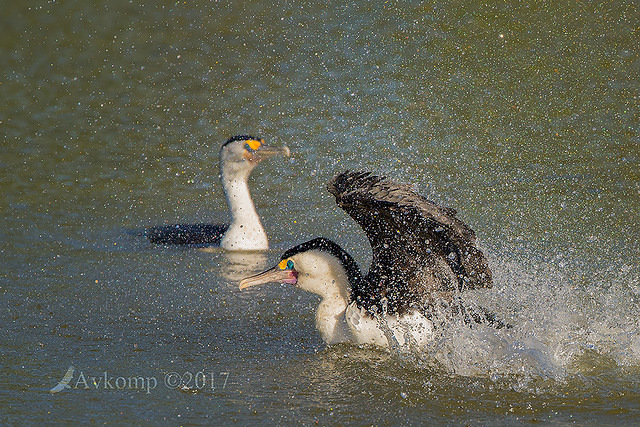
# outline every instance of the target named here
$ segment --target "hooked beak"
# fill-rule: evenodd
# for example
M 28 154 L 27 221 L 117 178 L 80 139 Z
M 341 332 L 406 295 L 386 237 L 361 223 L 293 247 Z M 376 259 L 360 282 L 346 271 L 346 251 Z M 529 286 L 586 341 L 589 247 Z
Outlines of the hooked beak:
M 259 285 L 269 283 L 283 283 L 296 285 L 297 281 L 297 271 L 288 269 L 282 270 L 277 266 L 268 270 L 253 276 L 248 277 L 240 281 L 239 288 L 240 290 Z
M 256 164 L 267 158 L 277 155 L 281 155 L 289 157 L 291 153 L 289 148 L 285 146 L 281 147 L 273 147 L 267 146 L 263 144 L 257 150 L 252 152 L 248 151 L 245 151 L 244 156 L 249 162 Z

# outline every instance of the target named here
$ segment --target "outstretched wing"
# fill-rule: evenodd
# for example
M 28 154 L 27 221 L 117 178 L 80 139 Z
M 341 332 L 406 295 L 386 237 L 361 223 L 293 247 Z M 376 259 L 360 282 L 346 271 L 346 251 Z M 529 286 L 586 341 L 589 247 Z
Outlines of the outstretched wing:
M 449 298 L 457 291 L 492 286 L 492 276 L 483 253 L 475 246 L 475 235 L 472 229 L 457 218 L 455 209 L 439 206 L 416 193 L 409 187 L 366 172 L 347 171 L 335 176 L 328 184 L 328 189 L 336 198 L 336 203 L 358 222 L 367 235 L 372 247 L 373 258 L 364 289 L 351 290 L 355 299 L 366 308 L 372 310 L 374 305 L 389 312 L 402 312 L 411 307 L 423 307 L 430 304 L 436 297 Z

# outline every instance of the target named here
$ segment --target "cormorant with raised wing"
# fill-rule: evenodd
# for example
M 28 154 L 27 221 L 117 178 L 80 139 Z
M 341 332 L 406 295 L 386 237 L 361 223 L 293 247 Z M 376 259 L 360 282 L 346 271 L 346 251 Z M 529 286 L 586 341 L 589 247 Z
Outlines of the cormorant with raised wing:
M 345 341 L 390 346 L 390 339 L 401 345 L 408 341 L 422 346 L 429 341 L 434 331 L 433 313 L 443 304 L 463 316 L 466 322 L 487 323 L 499 328 L 506 325 L 485 309 L 466 309 L 454 302 L 461 291 L 471 289 L 492 287 L 492 275 L 484 255 L 475 245 L 476 238 L 471 228 L 457 218 L 455 210 L 437 205 L 416 193 L 411 188 L 365 172 L 347 171 L 335 176 L 328 184 L 328 190 L 335 196 L 337 204 L 349 214 L 364 229 L 372 248 L 372 262 L 368 274 L 364 276 L 351 256 L 337 244 L 325 238 L 316 238 L 285 251 L 276 267 L 240 281 L 240 290 L 266 283 L 287 283 L 319 295 L 322 299 L 316 313 L 316 326 L 325 342 L 333 343 Z
M 268 239 L 250 195 L 248 184 L 248 180 L 252 171 L 262 160 L 275 155 L 282 155 L 289 156 L 291 151 L 286 147 L 270 147 L 264 144 L 263 139 L 247 135 L 239 135 L 231 138 L 224 143 L 220 151 L 220 158 L 221 180 L 231 216 L 231 224 L 180 224 L 150 227 L 146 230 L 146 234 L 151 242 L 158 244 L 176 244 L 180 245 L 193 244 L 203 244 L 222 247 L 227 250 L 268 250 Z

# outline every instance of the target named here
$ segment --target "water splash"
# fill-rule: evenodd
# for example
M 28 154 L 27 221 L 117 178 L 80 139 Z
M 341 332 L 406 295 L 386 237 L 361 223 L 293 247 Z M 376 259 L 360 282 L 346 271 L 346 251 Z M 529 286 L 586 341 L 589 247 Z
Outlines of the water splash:
M 631 270 L 620 270 L 618 275 L 602 275 L 597 280 L 581 284 L 574 284 L 561 272 L 543 263 L 538 268 L 529 270 L 514 262 L 504 262 L 494 268 L 495 286 L 492 290 L 469 291 L 461 295 L 464 306 L 470 309 L 488 309 L 505 319 L 512 327 L 497 329 L 489 325 L 470 322 L 462 316 L 451 316 L 450 310 L 442 310 L 435 315 L 439 325 L 435 330 L 434 339 L 418 350 L 408 342 L 402 346 L 395 340 L 390 352 L 402 360 L 412 360 L 420 366 L 431 368 L 436 367 L 456 375 L 486 377 L 498 382 L 506 378 L 516 378 L 513 388 L 527 388 L 534 382 L 552 380 L 556 382 L 583 375 L 595 369 L 607 369 L 612 366 L 640 367 L 640 328 L 637 314 L 639 307 L 637 295 L 638 279 Z

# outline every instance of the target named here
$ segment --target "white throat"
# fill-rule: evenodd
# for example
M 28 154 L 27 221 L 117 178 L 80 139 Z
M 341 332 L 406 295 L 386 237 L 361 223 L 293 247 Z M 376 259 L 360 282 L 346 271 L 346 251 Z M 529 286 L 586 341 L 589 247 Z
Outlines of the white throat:
M 347 307 L 347 298 L 340 294 L 324 296 L 316 311 L 316 327 L 321 335 L 323 341 L 329 344 L 350 341 L 350 336 L 349 329 L 346 323 L 345 314 Z
M 310 266 L 308 271 L 299 271 L 298 286 L 302 289 L 319 295 L 322 299 L 316 311 L 316 327 L 326 343 L 331 344 L 350 340 L 350 334 L 345 318 L 345 313 L 350 295 L 347 275 L 342 266 L 334 257 L 321 251 L 310 251 L 306 253 L 298 254 L 296 264 Z M 312 259 L 305 260 L 306 256 Z
M 228 174 L 223 171 L 222 178 L 222 183 L 232 219 L 231 223 L 221 242 L 222 249 L 231 250 L 264 250 L 268 249 L 268 239 L 255 208 L 254 204 L 251 198 L 247 182 L 248 174 Z

